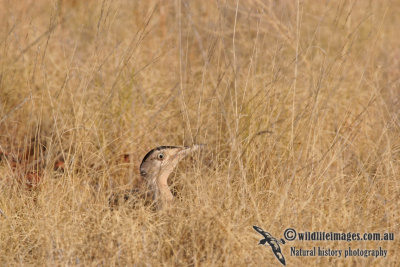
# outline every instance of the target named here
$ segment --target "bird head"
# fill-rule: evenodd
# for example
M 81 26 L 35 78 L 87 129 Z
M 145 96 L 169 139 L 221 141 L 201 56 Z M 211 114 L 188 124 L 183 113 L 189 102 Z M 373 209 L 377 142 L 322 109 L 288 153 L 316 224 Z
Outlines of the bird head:
M 191 147 L 181 146 L 161 146 L 153 149 L 146 154 L 141 163 L 140 168 L 140 173 L 144 180 L 148 182 L 156 183 L 160 186 L 161 185 L 167 185 L 167 179 L 170 174 L 181 160 L 191 153 L 201 148 L 204 145 L 195 145 Z

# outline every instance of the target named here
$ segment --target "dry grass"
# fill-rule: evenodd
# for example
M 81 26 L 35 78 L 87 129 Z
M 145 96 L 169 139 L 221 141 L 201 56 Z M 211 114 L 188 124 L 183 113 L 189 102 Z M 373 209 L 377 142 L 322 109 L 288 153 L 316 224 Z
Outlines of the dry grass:
M 0 9 L 0 148 L 6 155 L 0 163 L 0 208 L 6 216 L 0 216 L 0 265 L 105 265 L 252 266 L 279 264 L 269 248 L 257 246 L 260 236 L 251 228 L 255 223 L 279 238 L 287 227 L 305 231 L 362 232 L 395 232 L 395 242 L 289 242 L 281 248 L 289 266 L 305 265 L 394 266 L 399 264 L 400 134 L 400 38 L 398 33 L 400 6 L 399 1 L 210 1 L 206 4 L 202 1 L 28 1 L 16 2 L 3 0 Z M 179 145 L 207 142 L 207 151 L 181 163 L 173 178 L 180 199 L 170 209 L 154 212 L 145 208 L 134 210 L 124 207 L 112 212 L 108 209 L 107 198 L 113 191 L 131 186 L 135 181 L 140 160 L 148 150 L 158 145 Z M 390 254 L 385 258 L 290 257 L 290 246 L 305 248 L 320 246 L 334 249 L 383 247 Z M 64 172 L 54 171 L 53 167 L 61 158 L 65 163 Z M 130 163 L 121 163 L 120 155 L 133 152 Z

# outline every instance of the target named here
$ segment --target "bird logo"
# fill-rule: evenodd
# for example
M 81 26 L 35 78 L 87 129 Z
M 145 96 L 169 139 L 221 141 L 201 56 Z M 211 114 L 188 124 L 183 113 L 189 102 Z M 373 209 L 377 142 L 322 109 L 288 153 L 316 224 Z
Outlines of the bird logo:
M 262 228 L 259 227 L 254 225 L 253 227 L 255 231 L 256 231 L 264 237 L 264 238 L 260 240 L 258 244 L 261 245 L 265 245 L 267 242 L 271 247 L 273 252 L 278 260 L 284 265 L 286 265 L 286 262 L 284 257 L 281 251 L 279 244 L 285 244 L 285 241 L 282 239 L 278 240 L 272 236 L 269 232 L 265 232 Z

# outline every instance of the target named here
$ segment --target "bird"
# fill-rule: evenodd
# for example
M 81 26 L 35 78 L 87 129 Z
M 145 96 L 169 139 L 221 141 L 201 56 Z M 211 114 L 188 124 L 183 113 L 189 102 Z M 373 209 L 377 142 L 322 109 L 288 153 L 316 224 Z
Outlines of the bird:
M 254 225 L 253 228 L 265 238 L 263 239 L 261 239 L 258 244 L 259 245 L 265 245 L 267 242 L 271 247 L 273 252 L 278 260 L 284 265 L 286 265 L 286 262 L 284 257 L 281 251 L 279 244 L 285 244 L 285 241 L 282 239 L 278 240 L 272 236 L 269 232 L 265 232 L 262 228 L 259 227 Z
M 174 198 L 168 186 L 168 180 L 169 176 L 181 160 L 190 154 L 204 147 L 206 145 L 202 144 L 200 145 L 194 145 L 190 147 L 186 146 L 159 146 L 149 151 L 144 157 L 140 165 L 139 171 L 143 182 L 140 187 L 124 191 L 121 193 L 113 193 L 109 199 L 109 204 L 112 209 L 119 205 L 121 199 L 125 202 L 130 200 L 134 197 L 137 199 L 143 199 L 145 204 L 150 205 L 154 205 L 158 210 L 172 202 Z

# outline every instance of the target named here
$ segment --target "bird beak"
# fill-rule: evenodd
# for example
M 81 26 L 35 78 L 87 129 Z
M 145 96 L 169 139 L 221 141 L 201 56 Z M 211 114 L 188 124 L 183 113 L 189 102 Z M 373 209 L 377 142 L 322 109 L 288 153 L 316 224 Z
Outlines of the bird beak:
M 194 145 L 191 147 L 183 147 L 182 150 L 179 151 L 177 155 L 179 159 L 180 160 L 184 158 L 195 151 L 202 149 L 207 145 L 204 144 L 197 144 L 199 145 Z

